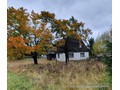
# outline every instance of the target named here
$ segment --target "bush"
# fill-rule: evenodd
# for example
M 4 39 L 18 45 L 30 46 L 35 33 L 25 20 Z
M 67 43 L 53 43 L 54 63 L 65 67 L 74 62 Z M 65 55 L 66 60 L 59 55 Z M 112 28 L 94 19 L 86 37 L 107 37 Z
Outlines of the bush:
M 108 41 L 106 41 L 106 53 L 107 53 L 104 57 L 103 63 L 106 65 L 106 70 L 108 73 L 110 78 L 109 79 L 109 83 L 112 84 L 112 42 Z

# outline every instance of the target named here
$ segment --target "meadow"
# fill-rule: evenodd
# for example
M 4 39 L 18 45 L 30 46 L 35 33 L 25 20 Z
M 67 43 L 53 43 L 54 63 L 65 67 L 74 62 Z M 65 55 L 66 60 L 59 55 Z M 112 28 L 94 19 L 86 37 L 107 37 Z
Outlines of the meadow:
M 107 72 L 105 70 L 106 66 L 102 63 L 98 61 L 93 60 L 93 61 L 88 60 L 80 61 L 69 61 L 68 65 L 64 65 L 66 64 L 64 62 L 54 61 L 56 60 L 49 61 L 45 59 L 39 59 L 38 61 L 38 65 L 34 65 L 32 60 L 27 59 L 23 59 L 23 60 L 12 61 L 8 61 L 7 65 L 8 71 L 8 75 L 7 79 L 8 83 L 8 90 L 112 90 L 108 82 L 109 80 Z

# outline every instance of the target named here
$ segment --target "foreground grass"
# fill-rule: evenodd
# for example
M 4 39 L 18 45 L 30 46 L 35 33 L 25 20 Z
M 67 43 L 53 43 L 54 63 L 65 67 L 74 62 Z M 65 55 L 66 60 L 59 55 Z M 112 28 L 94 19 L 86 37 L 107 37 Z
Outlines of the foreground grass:
M 29 60 L 23 60 L 21 61 L 8 62 L 8 83 L 11 82 L 12 77 L 10 75 L 9 77 L 9 72 L 15 73 L 18 75 L 22 75 L 28 77 L 29 77 L 30 81 L 33 81 L 29 84 L 26 79 L 24 79 L 26 83 L 20 84 L 14 87 L 16 88 L 12 89 L 9 89 L 9 85 L 8 88 L 8 90 L 19 90 L 21 89 L 16 89 L 19 87 L 17 86 L 24 87 L 24 85 L 28 85 L 27 89 L 24 88 L 22 89 L 21 90 L 111 90 L 111 87 L 108 86 L 108 76 L 106 72 L 105 71 L 105 67 L 101 62 L 95 61 L 80 61 L 76 62 L 70 61 L 68 65 L 67 66 L 63 63 L 65 62 L 48 61 L 46 60 L 39 60 L 39 64 L 34 66 L 33 61 Z M 16 79 L 13 79 L 14 84 L 15 83 L 19 83 L 14 81 L 17 79 L 19 79 L 19 77 L 14 77 L 14 75 L 12 76 Z M 12 86 L 15 85 L 10 83 L 11 87 Z M 34 86 L 33 84 L 34 81 Z
M 7 87 L 8 85 L 7 89 L 8 88 L 7 90 L 33 90 L 34 88 L 34 84 L 30 79 L 29 81 L 28 77 L 22 75 L 18 75 L 14 73 L 10 72 L 8 72 L 7 77 L 7 82 L 8 80 Z

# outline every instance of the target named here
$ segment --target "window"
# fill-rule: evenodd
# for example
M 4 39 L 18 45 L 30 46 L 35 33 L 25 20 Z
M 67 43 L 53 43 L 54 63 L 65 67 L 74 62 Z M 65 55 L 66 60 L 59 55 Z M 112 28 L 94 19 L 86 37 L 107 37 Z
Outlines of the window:
M 79 48 L 82 48 L 82 45 L 79 45 Z
M 69 58 L 74 58 L 74 54 L 73 53 L 69 53 Z
M 58 54 L 58 58 L 60 58 L 60 54 Z
M 85 53 L 80 53 L 80 57 L 85 57 Z

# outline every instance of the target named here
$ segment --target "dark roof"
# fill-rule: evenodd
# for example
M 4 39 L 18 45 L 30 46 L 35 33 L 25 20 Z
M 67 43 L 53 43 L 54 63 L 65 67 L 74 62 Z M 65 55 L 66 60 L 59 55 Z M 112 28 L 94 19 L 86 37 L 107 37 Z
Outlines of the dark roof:
M 89 52 L 88 48 L 86 47 L 83 41 L 79 42 L 78 41 L 74 39 L 73 41 L 73 39 L 69 41 L 68 44 L 68 52 Z M 57 52 L 59 53 L 62 52 L 60 53 L 64 52 L 65 48 L 64 50 L 64 47 L 58 47 L 58 51 Z

